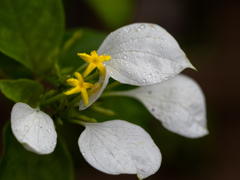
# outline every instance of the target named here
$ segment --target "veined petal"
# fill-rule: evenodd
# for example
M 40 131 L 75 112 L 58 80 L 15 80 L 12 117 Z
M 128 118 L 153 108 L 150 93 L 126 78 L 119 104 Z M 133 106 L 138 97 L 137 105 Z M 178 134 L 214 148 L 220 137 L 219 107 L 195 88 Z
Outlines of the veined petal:
M 141 23 L 136 23 L 121 28 L 111 33 L 104 41 L 98 50 L 98 54 L 107 54 L 112 57 L 110 61 L 103 62 L 110 76 L 114 79 L 122 83 L 134 85 L 142 86 L 159 83 L 169 79 L 180 73 L 183 69 L 188 68 L 194 68 L 184 53 L 179 46 L 177 42 L 166 30 L 159 26 L 155 24 Z
M 84 81 L 81 74 L 77 72 L 74 73 L 75 76 L 78 80 L 80 84 L 83 84 Z
M 81 95 L 84 102 L 87 107 L 89 101 L 88 98 L 88 94 L 86 90 L 86 89 L 83 88 L 81 92 Z
M 96 68 L 96 64 L 94 63 L 90 63 L 84 72 L 83 77 L 85 77 L 89 74 Z
M 97 63 L 97 67 L 101 74 L 105 76 L 106 72 L 106 70 L 102 63 Z
M 63 93 L 66 95 L 69 95 L 81 92 L 82 88 L 81 88 L 78 86 L 75 87 Z
M 76 54 L 86 62 L 89 63 L 91 62 L 93 58 L 89 55 L 85 53 L 78 53 Z
M 71 86 L 77 86 L 79 83 L 79 81 L 73 78 L 69 78 L 71 79 L 67 79 L 67 83 Z
M 108 83 L 109 79 L 109 76 L 107 72 L 106 73 L 105 77 L 101 74 L 99 74 L 100 78 L 99 76 L 99 81 L 95 84 L 99 84 L 99 86 L 102 85 L 100 90 L 95 92 L 93 90 L 91 95 L 89 95 L 89 104 L 86 106 L 83 100 L 80 101 L 79 106 L 79 110 L 83 110 L 89 107 L 90 106 L 99 98 L 106 87 Z
M 57 133 L 56 133 L 53 121 L 50 116 L 38 109 L 34 109 L 32 108 L 28 105 L 24 103 L 16 103 L 13 107 L 11 114 L 11 125 L 13 133 L 17 140 L 22 144 L 23 144 L 24 148 L 35 153 L 40 154 L 47 154 L 51 153 L 55 149 L 57 141 Z
M 95 168 L 99 170 L 108 174 L 137 174 L 139 179 L 143 179 L 155 173 L 159 169 L 162 159 L 161 154 L 158 148 L 153 141 L 149 134 L 143 129 L 141 127 L 122 120 L 114 120 L 101 123 L 84 123 L 86 128 L 79 137 L 78 144 L 81 152 L 86 161 Z
M 206 107 L 204 94 L 198 84 L 192 79 L 183 75 L 179 75 L 171 79 L 162 83 L 142 87 L 132 90 L 119 92 L 118 95 L 128 96 L 133 97 L 141 101 L 153 116 L 160 121 L 161 121 L 164 127 L 173 132 L 189 138 L 196 138 L 204 136 L 208 134 L 208 131 L 206 127 Z

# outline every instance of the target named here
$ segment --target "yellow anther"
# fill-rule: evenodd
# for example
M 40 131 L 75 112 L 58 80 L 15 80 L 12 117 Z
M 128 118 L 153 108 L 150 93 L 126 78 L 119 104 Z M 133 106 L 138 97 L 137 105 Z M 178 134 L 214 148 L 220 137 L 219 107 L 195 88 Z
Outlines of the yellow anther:
M 99 57 L 96 51 L 92 51 L 89 55 L 85 53 L 78 53 L 77 55 L 82 58 L 85 62 L 89 63 L 89 64 L 85 71 L 83 75 L 83 77 L 85 77 L 89 74 L 97 67 L 101 74 L 105 76 L 106 70 L 102 63 L 102 62 L 110 60 L 112 58 L 108 55 L 100 55 Z
M 84 82 L 83 78 L 81 74 L 77 72 L 75 72 L 74 75 L 75 75 L 77 79 L 71 78 L 67 80 L 67 83 L 71 86 L 76 86 L 68 91 L 64 92 L 65 95 L 69 95 L 81 92 L 81 95 L 83 99 L 86 106 L 88 105 L 88 96 L 87 89 L 92 87 L 93 85 L 93 84 L 85 82 Z

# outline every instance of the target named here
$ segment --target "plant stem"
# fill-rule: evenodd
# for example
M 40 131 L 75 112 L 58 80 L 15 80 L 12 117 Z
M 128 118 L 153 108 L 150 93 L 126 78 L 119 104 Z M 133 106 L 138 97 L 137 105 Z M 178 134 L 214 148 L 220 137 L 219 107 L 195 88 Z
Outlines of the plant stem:
M 107 91 L 112 89 L 120 85 L 121 85 L 121 83 L 117 81 L 116 81 L 112 83 L 106 87 L 104 91 Z
M 89 63 L 86 63 L 84 64 L 74 71 L 75 72 L 80 72 L 80 73 L 87 67 Z
M 95 72 L 91 75 L 87 76 L 89 77 L 84 78 L 84 81 L 89 81 L 98 77 L 99 76 L 99 72 L 97 71 Z
M 79 96 L 78 96 L 72 101 L 68 104 L 66 111 L 67 114 L 69 114 L 69 111 L 74 107 L 76 103 L 80 102 L 81 98 L 82 98 L 80 94 Z
M 72 119 L 68 121 L 70 122 L 81 125 L 85 127 L 85 123 L 79 120 Z
M 47 100 L 40 103 L 40 106 L 45 106 L 54 102 L 65 98 L 66 96 L 66 95 L 62 93 L 60 94 L 59 94 L 49 99 L 47 99 Z
M 110 91 L 112 92 L 107 92 L 103 93 L 100 97 L 102 98 L 103 97 L 107 97 L 120 96 L 129 96 L 124 92 L 126 91 Z

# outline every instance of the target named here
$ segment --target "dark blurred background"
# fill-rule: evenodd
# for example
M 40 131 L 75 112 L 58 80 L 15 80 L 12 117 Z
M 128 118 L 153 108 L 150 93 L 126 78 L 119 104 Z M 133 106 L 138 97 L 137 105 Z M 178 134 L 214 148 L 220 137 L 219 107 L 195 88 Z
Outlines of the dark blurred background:
M 122 23 L 125 25 L 136 22 L 148 22 L 160 25 L 173 35 L 194 66 L 197 68 L 198 72 L 188 69 L 184 70 L 183 73 L 188 75 L 198 82 L 206 96 L 208 125 L 210 135 L 199 139 L 188 139 L 172 133 L 164 129 L 158 121 L 150 119 L 150 134 L 162 152 L 163 160 L 160 170 L 154 175 L 147 178 L 150 180 L 160 179 L 173 180 L 198 180 L 203 179 L 208 180 L 213 179 L 224 180 L 228 179 L 232 180 L 236 180 L 240 179 L 240 115 L 239 111 L 240 93 L 240 7 L 240 1 L 230 1 L 205 0 L 201 1 L 193 0 L 138 0 L 133 2 L 132 12 L 127 21 Z M 86 1 L 76 0 L 65 0 L 64 2 L 66 17 L 66 28 L 89 27 L 101 31 L 110 32 L 114 29 L 103 22 L 99 16 Z M 76 169 L 75 174 L 77 179 L 103 179 L 107 180 L 113 179 L 118 180 L 123 179 L 137 179 L 136 175 L 125 175 L 115 176 L 107 175 L 96 170 L 86 163 L 78 151 L 76 144 L 76 150 L 71 151 L 74 161 Z M 12 104 L 0 94 L 1 121 L 0 122 L 1 128 L 9 118 Z M 79 131 L 73 138 L 75 143 L 79 135 Z M 0 156 L 3 150 L 0 147 Z M 0 141 L 2 147 L 2 138 Z

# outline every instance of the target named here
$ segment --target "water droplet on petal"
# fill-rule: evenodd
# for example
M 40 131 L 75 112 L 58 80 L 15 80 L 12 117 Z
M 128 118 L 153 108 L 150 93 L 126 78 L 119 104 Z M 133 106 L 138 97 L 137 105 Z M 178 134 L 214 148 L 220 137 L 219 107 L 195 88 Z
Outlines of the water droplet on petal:
M 130 42 L 134 41 L 132 40 L 134 39 L 130 38 Z

